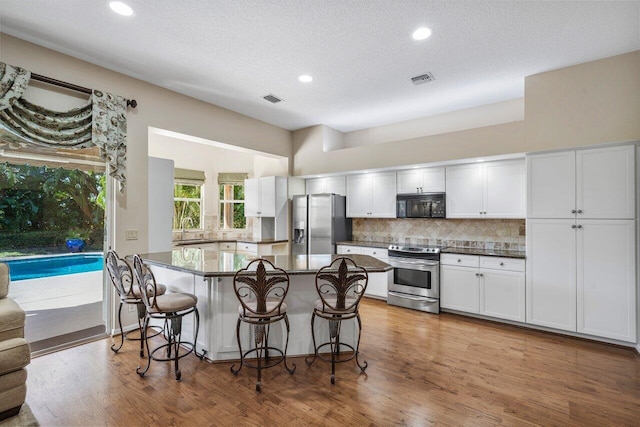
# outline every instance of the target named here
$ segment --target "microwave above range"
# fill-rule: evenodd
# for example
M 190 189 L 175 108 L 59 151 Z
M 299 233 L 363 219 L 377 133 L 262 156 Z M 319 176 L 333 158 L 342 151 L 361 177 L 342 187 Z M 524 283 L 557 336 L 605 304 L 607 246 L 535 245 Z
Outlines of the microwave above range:
M 405 194 L 397 195 L 397 218 L 446 218 L 445 201 L 445 192 L 441 193 L 431 193 Z

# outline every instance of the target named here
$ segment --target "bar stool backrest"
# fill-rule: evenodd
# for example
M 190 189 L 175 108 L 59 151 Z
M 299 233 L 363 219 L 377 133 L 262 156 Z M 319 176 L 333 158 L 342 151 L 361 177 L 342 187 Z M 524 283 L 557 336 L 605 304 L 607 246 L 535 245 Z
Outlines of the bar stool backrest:
M 289 286 L 289 276 L 285 270 L 275 267 L 270 261 L 260 258 L 252 261 L 244 268 L 239 270 L 235 273 L 233 281 L 234 285 L 234 290 L 243 310 L 244 316 L 263 316 L 267 314 L 275 316 L 280 315 L 283 302 L 288 292 Z
M 321 268 L 316 275 L 315 282 L 316 288 L 324 306 L 334 312 L 344 311 L 345 312 L 351 312 L 358 307 L 361 299 L 366 289 L 368 282 L 368 273 L 364 268 L 359 266 L 351 259 L 347 257 L 337 257 L 327 266 Z
M 157 306 L 156 297 L 158 294 L 158 289 L 155 278 L 152 272 L 142 260 L 138 254 L 135 254 L 133 258 L 134 269 L 142 301 L 149 312 L 153 311 L 157 311 L 158 307 Z
M 121 300 L 137 299 L 133 292 L 133 276 L 131 268 L 127 262 L 119 257 L 114 250 L 109 250 L 105 259 L 106 267 L 111 281 L 116 289 Z

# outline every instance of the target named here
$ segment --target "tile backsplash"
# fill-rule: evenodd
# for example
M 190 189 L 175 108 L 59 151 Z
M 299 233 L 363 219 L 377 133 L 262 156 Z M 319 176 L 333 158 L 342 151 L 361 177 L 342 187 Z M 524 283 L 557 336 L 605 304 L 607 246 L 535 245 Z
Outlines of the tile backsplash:
M 519 219 L 376 219 L 353 218 L 353 241 L 429 245 L 435 245 L 453 247 L 463 247 L 502 250 L 525 250 L 525 219 Z

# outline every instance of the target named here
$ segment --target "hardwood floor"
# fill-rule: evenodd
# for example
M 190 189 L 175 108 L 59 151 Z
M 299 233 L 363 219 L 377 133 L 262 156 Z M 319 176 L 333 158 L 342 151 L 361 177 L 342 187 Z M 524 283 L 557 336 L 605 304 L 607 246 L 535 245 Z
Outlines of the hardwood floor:
M 118 355 L 110 352 L 111 338 L 32 359 L 29 370 L 27 401 L 41 425 L 190 425 L 432 425 L 637 425 L 640 419 L 640 359 L 633 350 L 544 333 L 450 314 L 432 315 L 390 306 L 380 301 L 365 299 L 361 308 L 363 327 L 361 349 L 370 366 L 362 375 L 353 361 L 338 365 L 336 386 L 330 385 L 330 364 L 318 361 L 309 369 L 301 358 L 291 359 L 298 365 L 295 374 L 290 376 L 281 365 L 263 372 L 262 394 L 255 393 L 255 371 L 244 368 L 236 378 L 229 371 L 230 363 L 211 364 L 190 356 L 181 360 L 182 382 L 175 382 L 169 363 L 154 362 L 144 379 L 134 372 L 140 361 L 136 342 L 128 341 Z

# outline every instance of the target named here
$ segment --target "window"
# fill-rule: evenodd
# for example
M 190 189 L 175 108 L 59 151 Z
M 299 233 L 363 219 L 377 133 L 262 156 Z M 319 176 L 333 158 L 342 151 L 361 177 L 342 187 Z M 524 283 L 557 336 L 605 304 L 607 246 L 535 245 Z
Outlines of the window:
M 244 229 L 246 226 L 246 219 L 244 213 L 244 185 L 239 183 L 221 183 L 219 186 L 219 198 L 220 202 L 219 217 L 219 229 Z
M 202 224 L 203 189 L 203 185 L 198 183 L 193 183 L 176 180 L 174 186 L 174 217 L 173 230 L 184 229 L 202 229 L 201 222 Z
M 244 212 L 245 207 L 244 198 L 244 182 L 248 177 L 247 173 L 218 173 L 219 197 L 219 229 L 246 229 L 246 220 Z

